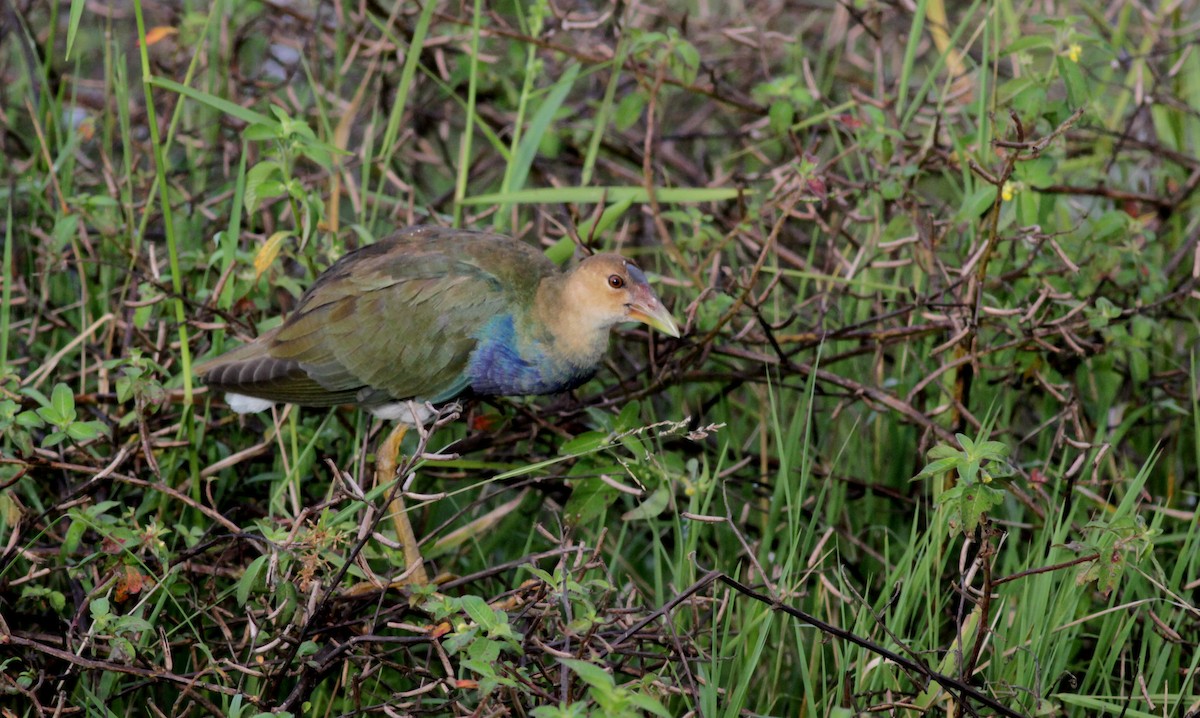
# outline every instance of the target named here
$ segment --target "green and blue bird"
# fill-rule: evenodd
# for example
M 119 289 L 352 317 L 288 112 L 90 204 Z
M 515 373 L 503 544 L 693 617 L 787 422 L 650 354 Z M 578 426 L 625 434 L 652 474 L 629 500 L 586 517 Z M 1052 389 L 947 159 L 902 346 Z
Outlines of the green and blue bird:
M 636 264 L 618 254 L 596 254 L 564 272 L 532 246 L 508 237 L 477 231 L 420 226 L 402 230 L 386 239 L 349 253 L 325 271 L 300 299 L 297 309 L 278 327 L 196 369 L 210 388 L 223 391 L 235 412 L 261 411 L 278 402 L 317 407 L 355 404 L 384 419 L 412 420 L 412 406 L 446 403 L 459 397 L 548 394 L 573 389 L 593 376 L 602 360 L 612 326 L 629 321 L 642 322 L 672 337 L 679 337 L 679 328 Z

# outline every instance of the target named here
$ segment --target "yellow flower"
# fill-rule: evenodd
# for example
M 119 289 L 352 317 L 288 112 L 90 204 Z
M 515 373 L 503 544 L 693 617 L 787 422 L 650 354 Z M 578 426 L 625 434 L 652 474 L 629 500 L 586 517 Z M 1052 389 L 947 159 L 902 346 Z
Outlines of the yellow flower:
M 1073 62 L 1078 62 L 1082 52 L 1081 46 L 1077 43 L 1072 43 L 1067 50 L 1067 57 Z
M 1017 192 L 1019 188 L 1017 184 L 1011 181 L 1006 181 L 1002 187 L 1001 194 L 1003 201 L 1011 201 Z

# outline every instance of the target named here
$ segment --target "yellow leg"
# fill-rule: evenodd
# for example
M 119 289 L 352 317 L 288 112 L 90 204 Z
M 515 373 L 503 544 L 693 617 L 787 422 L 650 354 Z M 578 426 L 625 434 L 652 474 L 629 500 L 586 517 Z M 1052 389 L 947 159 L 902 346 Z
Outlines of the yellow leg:
M 419 585 L 428 584 L 428 577 L 425 571 L 417 540 L 408 517 L 403 497 L 397 492 L 394 499 L 389 505 L 388 510 L 394 525 L 397 539 L 400 543 L 405 557 L 407 578 L 400 583 Z M 398 423 L 377 450 L 375 481 L 378 487 L 396 479 L 397 463 L 401 442 L 408 428 L 406 424 Z

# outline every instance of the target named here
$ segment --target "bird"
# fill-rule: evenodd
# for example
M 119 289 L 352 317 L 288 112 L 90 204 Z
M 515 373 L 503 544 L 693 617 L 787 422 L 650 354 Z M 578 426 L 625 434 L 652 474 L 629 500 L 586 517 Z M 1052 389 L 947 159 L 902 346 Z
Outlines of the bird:
M 434 407 L 462 398 L 553 394 L 577 388 L 594 376 L 606 351 L 612 327 L 625 322 L 640 322 L 676 339 L 680 329 L 636 263 L 617 253 L 592 254 L 564 271 L 532 245 L 504 235 L 464 229 L 415 225 L 348 253 L 319 275 L 284 322 L 252 341 L 197 366 L 195 372 L 210 390 L 224 392 L 228 406 L 237 413 L 265 411 L 278 402 L 313 407 L 355 405 L 384 420 L 399 422 L 377 453 L 377 481 L 393 479 L 399 446 L 408 425 L 427 421 Z M 392 507 L 398 535 L 416 583 L 425 582 L 422 562 L 398 495 Z

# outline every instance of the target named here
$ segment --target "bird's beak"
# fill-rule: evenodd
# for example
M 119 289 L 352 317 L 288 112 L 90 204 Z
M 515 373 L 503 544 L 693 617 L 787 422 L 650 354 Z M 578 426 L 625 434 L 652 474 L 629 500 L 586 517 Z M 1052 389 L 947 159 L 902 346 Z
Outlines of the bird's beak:
M 629 320 L 642 322 L 669 336 L 676 338 L 680 337 L 680 331 L 675 321 L 652 289 L 647 285 L 640 285 L 634 291 L 634 300 L 630 305 Z

